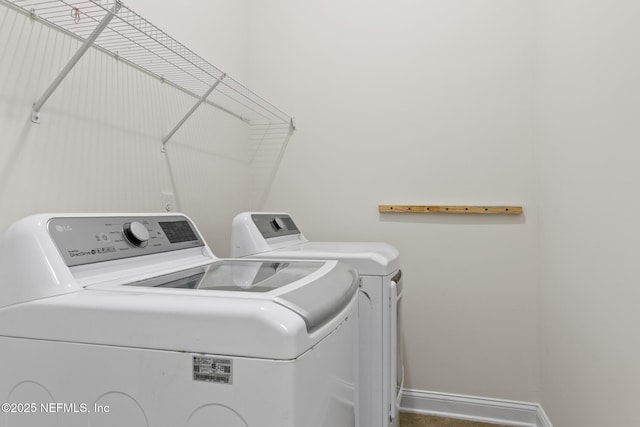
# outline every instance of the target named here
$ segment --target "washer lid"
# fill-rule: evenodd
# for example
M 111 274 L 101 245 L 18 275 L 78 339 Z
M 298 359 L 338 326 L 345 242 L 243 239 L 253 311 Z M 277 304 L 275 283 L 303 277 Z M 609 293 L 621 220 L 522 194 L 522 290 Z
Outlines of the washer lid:
M 256 295 L 246 295 L 247 298 L 263 298 L 268 299 L 296 313 L 304 320 L 307 329 L 310 333 L 324 324 L 348 305 L 358 287 L 357 272 L 344 263 L 338 263 L 332 268 L 330 274 L 313 274 L 328 264 L 323 261 L 265 261 L 242 259 L 244 260 L 222 260 L 203 266 L 155 277 L 124 285 L 128 286 L 161 289 L 173 289 L 205 291 L 224 291 L 226 296 L 233 296 L 229 293 L 269 294 L 264 296 Z
M 358 283 L 356 271 L 348 265 L 334 261 L 307 262 L 303 261 L 271 262 L 246 259 L 237 261 L 223 261 L 128 284 L 106 283 L 87 286 L 80 291 L 18 304 L 0 309 L 0 336 L 103 345 L 238 356 L 276 360 L 292 360 L 309 350 L 342 325 L 356 307 Z M 246 275 L 234 276 L 235 271 L 254 273 L 254 279 L 249 280 Z M 236 283 L 230 282 L 234 277 L 243 279 Z
M 305 278 L 320 269 L 324 264 L 320 262 L 290 261 L 224 260 L 206 265 L 131 283 L 124 286 L 136 286 L 158 288 L 240 292 L 260 293 L 269 292 L 283 287 Z

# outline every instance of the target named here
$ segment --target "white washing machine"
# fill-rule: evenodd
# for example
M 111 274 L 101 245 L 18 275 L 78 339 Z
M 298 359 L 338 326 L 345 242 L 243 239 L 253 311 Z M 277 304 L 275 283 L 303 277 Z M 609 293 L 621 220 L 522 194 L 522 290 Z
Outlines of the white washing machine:
M 6 427 L 77 427 L 81 426 L 174 427 L 339 427 L 356 425 L 355 401 L 357 334 L 357 271 L 339 262 L 220 260 L 215 257 L 191 221 L 181 214 L 125 215 L 62 215 L 29 216 L 6 229 L 0 244 L 0 425 Z
M 368 242 L 332 242 L 308 241 L 287 213 L 244 212 L 235 217 L 232 226 L 231 254 L 235 257 L 248 257 L 264 259 L 280 258 L 302 260 L 333 259 L 347 263 L 357 270 L 361 279 L 359 298 L 359 408 L 359 426 L 364 427 L 398 427 L 398 418 L 404 375 L 402 361 L 401 328 L 402 274 L 399 268 L 399 254 L 396 248 L 386 243 Z

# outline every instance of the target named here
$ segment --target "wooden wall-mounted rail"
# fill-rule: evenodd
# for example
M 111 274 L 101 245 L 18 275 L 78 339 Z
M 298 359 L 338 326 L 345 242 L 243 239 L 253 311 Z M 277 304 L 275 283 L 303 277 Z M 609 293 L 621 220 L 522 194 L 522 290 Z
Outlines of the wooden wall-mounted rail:
M 439 205 L 435 206 L 431 205 L 427 206 L 423 205 L 379 205 L 378 208 L 380 213 L 433 213 L 456 214 L 488 214 L 519 215 L 523 213 L 523 208 L 520 206 L 443 206 Z

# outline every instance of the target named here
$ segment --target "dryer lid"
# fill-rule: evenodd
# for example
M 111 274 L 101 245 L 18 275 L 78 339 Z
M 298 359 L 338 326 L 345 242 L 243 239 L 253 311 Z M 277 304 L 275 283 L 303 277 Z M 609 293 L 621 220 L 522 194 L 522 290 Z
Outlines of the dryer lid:
M 360 275 L 386 276 L 395 272 L 399 269 L 399 251 L 393 246 L 383 242 L 342 242 L 308 241 L 302 243 L 254 255 L 254 257 L 268 258 L 295 259 L 301 260 L 326 259 L 342 261 L 356 269 Z

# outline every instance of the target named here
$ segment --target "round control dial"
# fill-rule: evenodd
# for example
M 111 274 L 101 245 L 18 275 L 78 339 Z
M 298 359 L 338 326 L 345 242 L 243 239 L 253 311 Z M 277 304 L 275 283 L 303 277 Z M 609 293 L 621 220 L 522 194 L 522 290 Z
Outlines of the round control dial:
M 147 245 L 149 237 L 149 233 L 147 229 L 143 224 L 139 222 L 134 221 L 129 223 L 125 223 L 123 226 L 123 234 L 127 241 L 133 245 L 139 247 L 144 247 Z
M 275 230 L 278 231 L 284 228 L 285 228 L 285 224 L 283 220 L 279 217 L 275 217 L 271 222 L 272 225 Z

